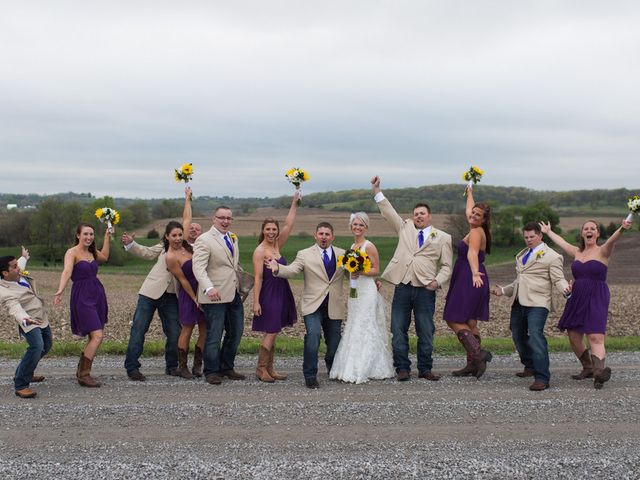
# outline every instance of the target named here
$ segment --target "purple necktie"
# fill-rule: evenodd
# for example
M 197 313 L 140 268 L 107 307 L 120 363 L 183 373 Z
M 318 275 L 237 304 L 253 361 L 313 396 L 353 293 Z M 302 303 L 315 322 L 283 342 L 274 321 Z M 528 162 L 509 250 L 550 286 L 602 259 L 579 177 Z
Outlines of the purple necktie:
M 424 243 L 424 235 L 422 230 L 420 230 L 418 236 L 418 245 L 420 249 L 423 245 Z
M 523 265 L 527 265 L 526 264 L 532 252 L 532 248 L 531 250 L 530 248 L 524 256 L 522 260 Z
M 227 246 L 232 254 L 233 254 L 233 247 L 227 235 L 224 235 L 224 239 Z

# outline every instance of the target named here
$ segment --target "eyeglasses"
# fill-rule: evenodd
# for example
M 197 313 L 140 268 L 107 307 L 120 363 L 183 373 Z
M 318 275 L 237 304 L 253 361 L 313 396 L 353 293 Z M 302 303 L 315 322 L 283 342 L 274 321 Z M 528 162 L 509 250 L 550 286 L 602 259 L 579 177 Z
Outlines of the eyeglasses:
M 233 220 L 233 217 L 225 216 L 215 216 L 216 219 L 223 221 L 229 221 L 229 222 Z

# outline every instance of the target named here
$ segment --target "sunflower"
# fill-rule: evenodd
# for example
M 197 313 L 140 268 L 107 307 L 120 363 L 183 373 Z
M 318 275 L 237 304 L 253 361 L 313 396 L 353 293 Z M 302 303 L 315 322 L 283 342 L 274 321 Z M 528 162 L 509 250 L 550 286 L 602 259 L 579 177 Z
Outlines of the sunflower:
M 102 208 L 98 208 L 95 213 L 95 216 L 99 219 L 101 218 L 103 211 L 103 209 Z
M 343 267 L 344 265 L 344 255 L 339 255 L 337 259 L 337 266 L 339 267 Z
M 193 168 L 192 163 L 184 163 L 186 164 L 182 165 L 181 170 L 183 174 L 188 176 L 193 174 Z
M 182 179 L 180 172 L 177 171 L 179 170 L 174 170 L 174 177 L 177 182 L 180 182 Z
M 114 216 L 113 225 L 115 225 L 119 223 L 120 221 L 120 214 L 116 211 Z
M 350 259 L 346 261 L 345 269 L 351 273 L 358 271 L 359 265 L 359 261 L 355 258 L 348 258 Z

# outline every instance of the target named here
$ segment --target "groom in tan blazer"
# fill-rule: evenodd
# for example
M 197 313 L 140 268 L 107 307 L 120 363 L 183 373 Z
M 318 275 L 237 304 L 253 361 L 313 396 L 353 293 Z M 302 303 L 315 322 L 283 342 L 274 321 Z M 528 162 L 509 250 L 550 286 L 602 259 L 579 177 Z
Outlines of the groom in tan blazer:
M 236 235 L 229 231 L 233 219 L 231 209 L 222 205 L 216 209 L 213 215 L 213 225 L 211 229 L 199 236 L 194 245 L 193 262 L 193 271 L 198 283 L 198 300 L 204 311 L 207 328 L 204 350 L 204 374 L 207 382 L 216 385 L 222 383 L 223 376 L 234 380 L 244 380 L 245 376 L 234 370 L 235 357 L 243 333 L 244 321 L 243 303 L 239 293 L 237 274 L 239 259 L 239 247 Z M 226 332 L 221 346 L 223 330 Z
M 431 210 L 425 203 L 419 203 L 414 207 L 412 219 L 403 220 L 382 193 L 380 187 L 380 179 L 377 175 L 371 181 L 374 197 L 382 215 L 398 234 L 398 243 L 393 257 L 383 273 L 382 277 L 396 286 L 392 303 L 391 326 L 394 364 L 399 382 L 410 379 L 411 363 L 409 357 L 408 331 L 413 311 L 418 339 L 417 354 L 419 377 L 434 381 L 439 380 L 440 376 L 432 373 L 433 335 L 435 331 L 433 316 L 435 309 L 435 291 L 448 281 L 451 275 L 452 252 L 450 235 L 431 226 Z
M 556 288 L 566 296 L 570 293 L 571 289 L 563 274 L 563 257 L 545 244 L 539 224 L 531 221 L 523 227 L 523 237 L 527 247 L 516 255 L 516 279 L 509 285 L 502 287 L 498 285 L 491 290 L 497 296 L 507 295 L 512 305 L 510 323 L 512 338 L 525 370 L 515 374 L 520 377 L 535 376 L 535 382 L 529 386 L 530 390 L 537 391 L 544 390 L 549 387 L 550 373 L 547 341 L 544 335 L 544 328 L 549 311 L 553 310 L 552 299 L 552 287 Z
M 26 339 L 28 347 L 16 370 L 14 380 L 15 394 L 21 398 L 33 398 L 37 393 L 29 388 L 31 382 L 38 382 L 43 381 L 45 377 L 33 375 L 40 359 L 50 350 L 52 343 L 52 336 L 43 299 L 38 295 L 34 279 L 23 271 L 26 264 L 26 258 L 24 254 L 18 261 L 12 256 L 0 257 L 0 303 L 17 322 L 20 335 Z M 23 247 L 23 252 L 27 251 Z
M 274 259 L 270 260 L 269 265 L 275 277 L 290 278 L 302 272 L 304 276 L 304 287 L 300 307 L 305 324 L 303 371 L 306 387 L 311 388 L 319 388 L 317 377 L 318 352 L 322 331 L 324 333 L 326 348 L 325 362 L 329 373 L 341 338 L 341 323 L 345 316 L 345 302 L 343 296 L 343 287 L 344 269 L 336 267 L 337 257 L 344 254 L 345 250 L 332 246 L 334 234 L 332 225 L 323 221 L 317 225 L 314 236 L 316 243 L 312 246 L 298 252 L 294 261 L 289 265 L 281 265 Z

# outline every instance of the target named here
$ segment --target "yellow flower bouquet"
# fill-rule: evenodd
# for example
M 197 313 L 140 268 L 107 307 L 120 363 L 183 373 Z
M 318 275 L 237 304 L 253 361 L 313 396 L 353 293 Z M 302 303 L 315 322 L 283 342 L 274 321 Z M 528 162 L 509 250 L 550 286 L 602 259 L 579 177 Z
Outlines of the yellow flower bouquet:
M 310 177 L 308 173 L 304 170 L 300 168 L 296 167 L 290 169 L 285 172 L 285 176 L 288 181 L 295 186 L 296 190 L 300 190 L 300 186 L 302 182 L 308 181 Z M 299 198 L 297 203 L 299 206 L 301 202 Z M 300 191 L 300 198 L 302 198 L 302 195 Z
M 340 255 L 337 260 L 337 266 L 346 270 L 350 275 L 350 298 L 357 298 L 357 278 L 351 278 L 351 274 L 358 272 L 361 273 L 368 273 L 371 268 L 371 261 L 368 255 L 364 251 L 357 249 L 348 249 L 344 255 Z
M 177 183 L 178 182 L 184 181 L 187 188 L 189 183 L 192 179 L 193 175 L 193 167 L 192 163 L 186 163 L 181 166 L 179 170 L 174 168 L 174 177 Z M 192 199 L 192 196 L 189 197 Z
M 108 207 L 103 207 L 96 210 L 95 215 L 101 223 L 107 223 L 107 226 L 110 231 L 111 238 L 112 238 L 111 231 L 114 225 L 118 224 L 120 220 L 120 215 L 115 209 Z
M 468 182 L 464 194 L 465 197 L 467 194 L 467 189 L 473 189 L 473 185 L 478 184 L 485 172 L 476 166 L 471 166 L 468 170 L 463 173 L 462 178 L 463 180 Z

